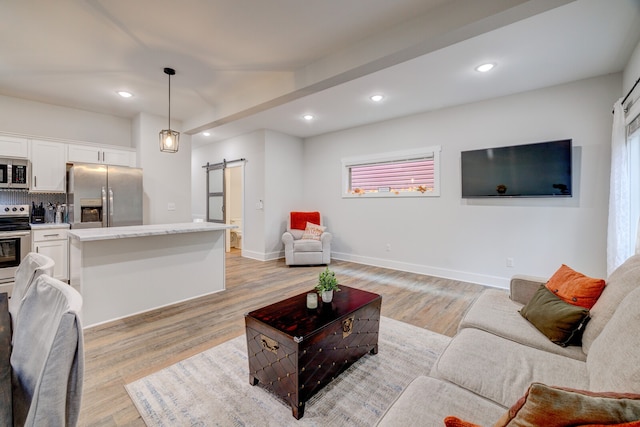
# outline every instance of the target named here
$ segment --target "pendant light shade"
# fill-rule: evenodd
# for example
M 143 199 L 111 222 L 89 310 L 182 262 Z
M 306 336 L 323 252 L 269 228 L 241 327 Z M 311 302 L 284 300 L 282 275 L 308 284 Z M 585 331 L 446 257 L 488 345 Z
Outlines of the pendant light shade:
M 179 139 L 180 135 L 178 131 L 171 130 L 170 121 L 171 97 L 171 76 L 175 74 L 175 70 L 171 68 L 164 68 L 164 73 L 169 76 L 169 91 L 168 124 L 168 129 L 161 130 L 159 134 L 160 146 L 160 151 L 165 152 L 174 153 L 178 151 L 179 145 Z

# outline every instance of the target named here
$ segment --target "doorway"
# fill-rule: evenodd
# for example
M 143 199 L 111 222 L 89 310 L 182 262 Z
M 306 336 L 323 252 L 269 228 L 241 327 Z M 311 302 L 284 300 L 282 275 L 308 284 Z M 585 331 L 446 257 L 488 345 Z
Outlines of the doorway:
M 242 251 L 244 244 L 245 237 L 244 232 L 244 162 L 227 163 L 224 170 L 225 194 L 225 204 L 226 208 L 225 223 L 231 225 L 236 225 L 238 228 L 226 231 L 226 252 L 235 251 Z

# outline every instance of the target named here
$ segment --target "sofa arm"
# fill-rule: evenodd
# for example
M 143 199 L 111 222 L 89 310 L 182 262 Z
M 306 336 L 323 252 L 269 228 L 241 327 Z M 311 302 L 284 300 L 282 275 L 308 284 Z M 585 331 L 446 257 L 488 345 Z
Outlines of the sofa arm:
M 284 232 L 282 236 L 282 241 L 285 245 L 292 245 L 294 240 L 293 235 L 289 232 Z
M 547 282 L 547 279 L 540 277 L 521 275 L 515 275 L 511 278 L 510 285 L 510 297 L 512 301 L 522 304 L 527 304 L 539 287 Z

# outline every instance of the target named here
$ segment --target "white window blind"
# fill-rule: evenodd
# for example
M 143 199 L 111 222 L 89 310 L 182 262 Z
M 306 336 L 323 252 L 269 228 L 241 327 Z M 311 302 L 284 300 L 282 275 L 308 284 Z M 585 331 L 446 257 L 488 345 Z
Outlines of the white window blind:
M 439 161 L 439 146 L 428 149 L 409 152 L 395 152 L 357 158 L 343 159 L 343 182 L 344 190 L 343 197 L 394 197 L 435 196 L 439 195 L 438 165 Z

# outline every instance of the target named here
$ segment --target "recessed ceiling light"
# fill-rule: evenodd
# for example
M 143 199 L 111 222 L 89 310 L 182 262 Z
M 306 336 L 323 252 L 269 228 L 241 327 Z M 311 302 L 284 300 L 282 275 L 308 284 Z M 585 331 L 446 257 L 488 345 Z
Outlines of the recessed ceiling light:
M 125 91 L 120 91 L 116 92 L 122 97 L 125 98 L 129 98 L 133 96 L 133 94 L 129 92 Z
M 307 121 L 310 121 L 314 119 L 315 117 L 313 115 L 309 114 L 305 114 L 304 116 L 303 114 L 303 119 Z
M 209 135 L 210 137 L 211 133 L 206 131 L 202 133 L 204 137 L 205 136 L 208 137 Z
M 475 70 L 479 72 L 487 72 L 491 70 L 495 67 L 495 64 L 493 63 L 484 63 L 486 64 L 482 64 L 476 67 Z
M 381 102 L 384 98 L 384 96 L 379 94 L 378 94 L 370 96 L 370 99 L 375 102 Z

